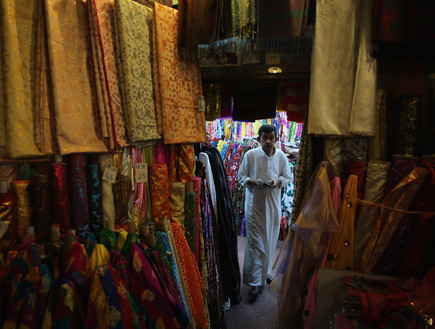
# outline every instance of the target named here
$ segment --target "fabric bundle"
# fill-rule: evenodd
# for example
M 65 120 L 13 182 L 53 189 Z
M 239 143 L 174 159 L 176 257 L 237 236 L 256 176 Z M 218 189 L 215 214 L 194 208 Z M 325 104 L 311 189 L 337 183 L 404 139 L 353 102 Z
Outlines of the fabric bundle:
M 69 156 L 68 163 L 68 181 L 69 193 L 71 201 L 72 227 L 76 230 L 76 234 L 85 239 L 86 233 L 89 229 L 90 218 L 89 217 L 88 199 L 87 190 L 87 184 L 85 166 L 85 157 L 81 154 L 74 154 Z
M 147 216 L 148 203 L 147 192 L 147 183 L 139 183 L 135 181 L 134 185 L 133 200 L 133 206 L 138 208 L 141 214 L 141 218 L 146 220 Z M 143 154 L 142 149 L 138 148 L 132 148 L 132 157 L 133 163 L 134 177 L 136 177 L 136 170 L 137 170 L 135 165 L 138 164 L 144 163 Z M 139 225 L 142 223 L 137 223 L 135 224 Z
M 371 29 L 371 21 L 373 0 L 367 1 L 355 0 L 344 2 L 339 0 L 327 1 L 316 1 L 316 13 L 315 36 L 311 65 L 310 94 L 308 117 L 308 133 L 312 134 L 345 136 L 356 135 L 374 136 L 375 132 L 376 104 L 376 60 L 370 55 Z
M 107 139 L 100 138 L 94 119 L 94 107 L 91 72 L 87 70 L 90 54 L 88 34 L 88 19 L 87 4 L 77 0 L 70 1 L 60 0 L 44 0 L 48 53 L 53 93 L 55 95 L 53 104 L 54 108 L 57 139 L 61 154 L 95 152 L 107 152 Z
M 33 176 L 29 186 L 29 193 L 32 206 L 32 222 L 35 227 L 35 233 L 37 236 L 49 227 L 52 223 L 52 210 L 51 195 L 50 182 L 47 176 L 41 173 L 37 173 L 33 175 Z M 40 241 L 36 242 L 44 242 L 48 241 L 48 231 L 42 236 L 40 237 Z
M 29 180 L 20 180 L 11 182 L 11 186 L 15 197 L 15 209 L 16 227 L 16 231 L 17 237 L 21 242 L 26 232 L 27 228 L 31 223 L 32 211 L 28 189 L 30 182 Z
M 153 84 L 151 55 L 152 37 L 153 11 L 149 8 L 128 0 L 115 0 L 115 23 L 117 35 L 116 43 L 118 56 L 120 65 L 118 66 L 121 85 L 121 95 L 127 121 L 128 132 L 131 142 L 136 144 L 142 142 L 160 139 L 159 132 L 158 134 L 153 93 Z
M 416 156 L 420 155 L 420 137 L 419 139 L 421 128 L 421 105 L 422 100 L 420 95 L 402 95 L 397 102 L 398 121 L 397 130 L 397 136 L 396 153 L 401 155 Z
M 353 160 L 348 160 L 346 163 L 346 175 L 347 179 L 352 175 L 358 176 L 357 177 L 357 198 L 362 198 L 364 191 L 365 182 L 366 178 L 367 163 L 363 161 Z
M 169 218 L 173 221 L 179 223 L 182 227 L 184 232 L 185 228 L 184 226 L 185 214 L 184 206 L 185 198 L 185 184 L 181 182 L 171 182 L 169 185 Z
M 377 92 L 376 120 L 375 136 L 368 139 L 368 156 L 370 160 L 386 160 L 387 150 L 387 122 L 386 115 L 387 117 L 386 100 L 386 91 L 383 89 L 378 89 Z
M 367 171 L 364 189 L 364 193 L 361 199 L 374 203 L 381 203 L 385 195 L 385 190 L 387 182 L 389 170 L 392 163 L 380 161 L 370 161 L 367 167 Z M 374 206 L 361 203 L 360 202 L 355 227 L 354 259 L 357 264 L 359 260 L 364 247 L 369 237 L 370 233 L 374 228 L 377 219 L 380 213 L 380 209 Z
M 178 181 L 186 183 L 192 181 L 193 177 L 195 163 L 195 159 L 194 150 L 193 144 L 179 144 L 175 145 L 169 145 L 169 178 L 172 183 Z
M 102 185 L 102 181 L 101 177 L 102 175 L 96 156 L 89 157 L 89 162 L 86 169 L 87 173 L 87 191 L 89 212 L 89 216 L 90 230 L 98 237 L 104 225 L 103 220 L 103 206 Z
M 184 224 L 186 239 L 193 254 L 195 250 L 195 231 L 196 227 L 195 218 L 195 210 L 196 206 L 195 203 L 196 201 L 195 192 L 190 192 L 186 191 L 185 195 L 184 206 L 184 211 L 185 215 Z
M 119 90 L 119 83 L 116 68 L 116 61 L 113 36 L 113 20 L 114 0 L 92 0 L 89 6 L 90 8 L 91 18 L 95 24 L 94 28 L 100 42 L 96 46 L 96 51 L 101 54 L 101 63 L 104 76 L 103 84 L 107 84 L 107 90 L 108 104 L 112 121 L 113 137 L 115 143 L 115 147 L 121 147 L 126 146 L 128 142 L 125 127 L 125 119 L 121 103 L 121 98 Z
M 403 212 L 386 209 L 382 209 L 380 215 L 377 220 L 375 228 L 371 232 L 362 254 L 358 268 L 358 270 L 368 273 L 371 273 L 381 258 L 394 236 L 395 239 L 400 238 L 394 235 L 400 227 L 405 214 Z M 427 170 L 421 167 L 415 167 L 409 175 L 405 178 L 390 192 L 386 195 L 383 201 L 384 205 L 391 208 L 407 210 L 413 202 L 415 196 L 428 173 Z
M 102 183 L 102 207 L 103 215 L 102 213 L 103 223 L 104 227 L 107 227 L 113 230 L 115 222 L 115 208 L 113 192 L 112 187 L 112 183 L 102 179 L 101 185 Z M 101 154 L 98 159 L 101 171 L 104 173 L 105 168 L 109 165 L 113 165 L 113 160 L 111 154 Z
M 26 0 L 7 0 L 0 3 L 0 18 L 2 34 L 2 67 L 4 83 L 1 92 L 4 99 L 4 106 L 0 111 L 4 113 L 7 141 L 6 143 L 8 152 L 11 157 L 38 156 L 41 154 L 34 141 L 33 111 L 32 110 L 34 101 L 32 92 L 35 76 L 35 65 L 33 55 L 35 39 L 35 30 L 34 17 L 35 1 L 29 4 Z
M 166 164 L 150 164 L 150 189 L 151 195 L 152 217 L 154 221 L 159 222 L 163 217 L 169 218 L 169 199 L 170 191 L 169 184 L 168 169 Z
M 51 187 L 53 211 L 53 223 L 57 224 L 65 230 L 71 228 L 71 213 L 70 194 L 68 185 L 68 167 L 66 163 L 53 163 L 51 169 Z
M 159 130 L 163 135 L 165 144 L 206 142 L 206 137 L 204 112 L 199 111 L 198 98 L 201 94 L 201 82 L 199 64 L 194 58 L 196 56 L 186 56 L 185 61 L 181 60 L 177 45 L 178 14 L 176 10 L 155 2 L 154 15 L 154 21 L 153 70 L 156 111 Z
M 396 187 L 402 180 L 404 178 L 418 165 L 420 161 L 416 158 L 396 155 L 393 158 L 392 165 L 389 173 L 388 180 L 385 193 L 388 193 Z

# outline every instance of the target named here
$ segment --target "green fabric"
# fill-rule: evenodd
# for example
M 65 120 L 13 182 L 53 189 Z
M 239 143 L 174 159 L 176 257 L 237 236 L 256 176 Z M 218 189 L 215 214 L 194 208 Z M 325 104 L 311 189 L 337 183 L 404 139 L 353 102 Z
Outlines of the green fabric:
M 105 228 L 101 231 L 100 238 L 100 243 L 104 245 L 108 251 L 116 250 L 117 242 L 117 237 L 115 233 L 111 230 L 109 228 Z

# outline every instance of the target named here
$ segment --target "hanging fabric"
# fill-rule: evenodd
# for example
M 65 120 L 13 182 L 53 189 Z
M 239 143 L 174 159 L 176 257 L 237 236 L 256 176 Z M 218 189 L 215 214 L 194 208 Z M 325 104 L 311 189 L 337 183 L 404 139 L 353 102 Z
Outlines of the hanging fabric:
M 32 92 L 34 83 L 36 69 L 34 60 L 35 30 L 35 1 L 30 3 L 20 0 L 6 0 L 1 2 L 0 7 L 0 18 L 2 34 L 2 55 L 3 87 L 4 107 L 1 111 L 5 112 L 7 143 L 7 151 L 11 157 L 38 156 L 42 155 L 34 141 L 33 108 L 34 101 Z
M 112 187 L 112 183 L 106 180 L 102 180 L 102 193 L 103 223 L 104 227 L 107 227 L 114 231 L 115 219 L 116 215 L 115 214 L 115 210 L 114 197 Z M 111 154 L 103 154 L 98 156 L 101 172 L 105 173 L 104 172 L 106 166 L 113 166 L 113 160 Z
M 149 8 L 128 0 L 115 0 L 115 23 L 117 35 L 116 44 L 116 48 L 119 60 L 119 77 L 122 82 L 121 87 L 121 95 L 126 116 L 129 136 L 132 143 L 136 144 L 160 139 L 157 126 L 153 93 L 152 61 L 151 57 L 152 37 L 153 11 Z
M 154 221 L 158 222 L 165 217 L 169 217 L 169 199 L 170 191 L 168 169 L 166 164 L 150 164 L 150 187 L 151 197 L 152 217 Z
M 367 1 L 355 0 L 344 2 L 336 0 L 332 1 L 316 1 L 316 13 L 315 36 L 311 65 L 310 94 L 308 117 L 308 133 L 312 134 L 345 136 L 356 135 L 374 136 L 375 132 L 376 102 L 376 60 L 370 55 L 372 8 L 373 0 Z
M 179 223 L 182 227 L 184 233 L 185 229 L 184 225 L 185 215 L 184 207 L 185 197 L 185 184 L 181 182 L 171 182 L 169 185 L 169 216 L 170 220 Z
M 199 111 L 199 98 L 202 94 L 199 64 L 194 58 L 193 54 L 181 60 L 177 45 L 178 11 L 155 2 L 154 11 L 153 71 L 157 120 L 160 130 L 163 134 L 165 144 L 206 142 L 206 137 L 204 112 Z
M 11 187 L 14 194 L 15 200 L 15 209 L 16 229 L 17 237 L 21 242 L 26 232 L 27 228 L 31 223 L 32 210 L 29 196 L 28 187 L 31 181 L 29 180 L 20 180 L 11 182 Z
M 397 111 L 398 115 L 397 134 L 396 148 L 395 150 L 396 154 L 412 156 L 419 156 L 421 152 L 421 138 L 420 140 L 421 125 L 422 97 L 419 95 L 401 95 L 397 101 Z
M 93 155 L 89 155 L 88 162 L 86 170 L 87 184 L 87 190 L 89 213 L 89 217 L 90 231 L 94 233 L 98 237 L 104 225 L 103 220 L 103 211 L 102 182 L 102 174 L 98 163 L 97 156 Z
M 389 173 L 388 180 L 385 192 L 387 194 L 397 186 L 420 162 L 418 158 L 403 156 L 398 155 L 394 155 L 391 168 Z
M 241 39 L 247 40 L 248 39 L 255 39 L 257 30 L 258 18 L 258 10 L 256 1 L 252 0 L 231 0 L 232 24 L 232 36 L 237 36 Z
M 348 160 L 346 163 L 346 180 L 352 175 L 354 175 L 358 177 L 357 182 L 357 196 L 359 199 L 362 198 L 364 191 L 364 187 L 366 179 L 367 163 L 368 162 L 356 160 Z
M 68 229 L 71 228 L 71 213 L 70 194 L 68 185 L 68 168 L 66 163 L 53 163 L 51 169 L 51 190 L 53 203 L 53 223 L 58 225 L 64 229 Z
M 380 160 L 385 161 L 387 158 L 387 122 L 386 93 L 386 89 L 377 89 L 376 121 L 375 136 L 368 138 L 368 158 L 371 160 Z
M 53 89 L 55 118 L 57 138 L 61 154 L 93 152 L 107 152 L 106 140 L 99 137 L 94 116 L 94 104 L 90 72 L 87 70 L 90 53 L 88 46 L 88 19 L 87 4 L 77 0 L 70 1 L 60 0 L 44 0 L 45 15 L 47 24 L 47 39 L 51 78 Z

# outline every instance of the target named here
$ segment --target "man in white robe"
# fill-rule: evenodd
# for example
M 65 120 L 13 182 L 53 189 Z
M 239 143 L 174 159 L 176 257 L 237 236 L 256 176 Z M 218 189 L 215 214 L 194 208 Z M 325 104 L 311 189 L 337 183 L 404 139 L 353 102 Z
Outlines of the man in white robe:
M 245 188 L 245 218 L 247 239 L 245 253 L 243 272 L 243 282 L 251 286 L 248 294 L 253 297 L 258 297 L 261 293 L 263 285 L 270 276 L 274 254 L 279 234 L 281 211 L 281 189 L 290 182 L 291 173 L 287 158 L 283 152 L 275 147 L 277 139 L 277 131 L 275 127 L 270 125 L 262 125 L 259 130 L 259 140 L 261 147 L 250 150 L 245 154 L 238 173 L 238 180 Z

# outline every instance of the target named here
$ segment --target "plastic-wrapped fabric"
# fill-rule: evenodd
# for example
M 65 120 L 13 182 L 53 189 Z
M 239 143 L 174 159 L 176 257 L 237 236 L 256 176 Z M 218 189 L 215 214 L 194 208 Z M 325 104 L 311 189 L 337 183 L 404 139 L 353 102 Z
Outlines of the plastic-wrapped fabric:
M 373 271 L 393 238 L 400 239 L 396 234 L 402 223 L 405 214 L 402 212 L 382 209 L 381 213 L 378 218 L 375 226 L 371 233 L 365 246 L 357 269 L 364 272 L 369 273 Z M 411 205 L 420 187 L 429 172 L 421 167 L 415 167 L 410 174 L 403 179 L 393 190 L 386 195 L 383 201 L 383 205 L 393 208 L 407 210 Z
M 86 174 L 85 167 L 85 157 L 81 154 L 73 154 L 69 156 L 68 163 L 68 179 L 72 213 L 72 227 L 76 230 L 76 234 L 84 239 L 89 228 L 90 218 L 89 218 Z
M 113 230 L 115 222 L 115 206 L 112 185 L 112 183 L 104 180 L 102 180 L 102 206 L 104 226 L 106 226 Z M 113 165 L 113 160 L 111 154 L 103 154 L 99 156 L 99 161 L 101 170 L 103 173 L 107 165 Z
M 150 164 L 150 187 L 151 195 L 152 217 L 154 221 L 159 222 L 161 218 L 165 217 L 169 217 L 169 185 L 168 168 L 166 164 Z
M 69 229 L 71 226 L 71 207 L 69 194 L 68 181 L 68 167 L 66 163 L 56 163 L 52 164 L 51 187 L 51 191 L 53 210 L 53 223 L 60 225 L 64 229 Z
M 87 189 L 89 212 L 90 230 L 98 236 L 101 231 L 103 227 L 103 211 L 102 182 L 102 175 L 96 158 L 91 157 L 87 169 Z
M 350 177 L 350 175 L 354 175 L 358 177 L 357 184 L 357 190 L 358 198 L 362 198 L 364 192 L 365 178 L 366 178 L 367 162 L 356 160 L 348 160 L 346 163 L 346 178 Z
M 381 203 L 385 195 L 385 190 L 388 178 L 388 175 L 391 164 L 390 162 L 378 161 L 370 161 L 367 167 L 367 171 L 365 183 L 364 193 L 361 199 L 375 203 Z M 355 226 L 354 260 L 357 264 L 365 245 L 380 213 L 380 209 L 377 207 L 360 203 Z
M 16 226 L 16 230 L 17 238 L 21 241 L 25 235 L 27 227 L 31 224 L 32 211 L 28 189 L 30 182 L 29 180 L 21 180 L 17 181 L 12 181 L 11 185 L 15 198 L 15 210 Z
M 37 173 L 33 175 L 31 182 L 29 186 L 29 192 L 31 201 L 32 209 L 32 222 L 35 227 L 35 233 L 37 236 L 40 234 L 52 224 L 52 210 L 51 201 L 50 182 L 47 176 L 41 173 Z M 37 242 L 48 242 L 48 231 L 41 236 Z
M 173 221 L 178 222 L 182 227 L 185 231 L 184 223 L 185 219 L 185 211 L 184 207 L 185 203 L 185 184 L 181 182 L 171 182 L 169 185 L 169 218 Z

